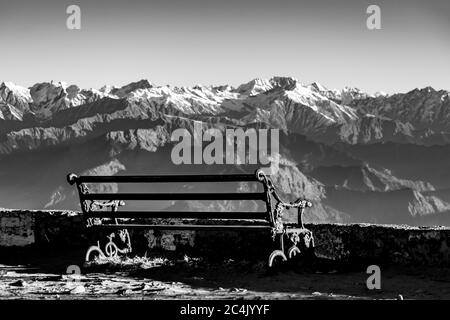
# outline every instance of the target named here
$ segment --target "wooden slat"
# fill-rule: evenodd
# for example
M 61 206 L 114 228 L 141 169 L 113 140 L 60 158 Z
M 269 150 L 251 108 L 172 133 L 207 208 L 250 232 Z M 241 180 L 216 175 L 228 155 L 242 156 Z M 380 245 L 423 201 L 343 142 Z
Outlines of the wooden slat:
M 265 200 L 265 193 L 92 193 L 81 195 L 81 201 L 86 200 Z
M 101 218 L 175 218 L 198 219 L 263 219 L 267 216 L 267 212 L 203 212 L 171 211 L 119 211 L 115 212 L 105 211 L 93 211 L 85 214 L 86 217 Z
M 271 228 L 269 224 L 263 225 L 264 224 L 254 225 L 192 225 L 188 224 L 170 225 L 163 225 L 141 224 L 112 224 L 110 225 L 94 225 L 93 227 L 97 228 L 112 229 L 142 229 L 165 230 L 205 230 L 205 231 L 209 230 L 213 231 L 218 230 L 226 231 L 241 230 L 245 229 L 248 230 L 266 230 Z
M 246 182 L 259 181 L 255 174 L 230 174 L 228 175 L 170 175 L 148 176 L 80 176 L 76 178 L 79 183 L 146 183 L 185 182 L 239 182 L 244 181 Z

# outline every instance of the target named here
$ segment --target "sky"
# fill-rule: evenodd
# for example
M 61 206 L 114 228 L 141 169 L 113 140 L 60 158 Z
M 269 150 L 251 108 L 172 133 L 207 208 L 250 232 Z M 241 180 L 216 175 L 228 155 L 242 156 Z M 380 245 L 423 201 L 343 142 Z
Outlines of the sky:
M 417 87 L 431 86 L 437 89 L 450 90 L 450 0 L 393 0 L 389 1 L 373 0 L 317 0 L 313 1 L 277 0 L 128 0 L 124 1 L 108 0 L 56 0 L 10 1 L 0 0 L 0 81 L 11 81 L 22 86 L 30 86 L 37 82 L 62 81 L 85 88 L 99 88 L 106 84 L 119 86 L 145 78 L 157 85 L 191 86 L 196 84 L 211 85 L 231 84 L 235 86 L 255 78 L 269 78 L 273 76 L 292 76 L 305 83 L 316 81 L 330 88 L 357 87 L 371 93 L 382 91 L 389 93 L 409 91 Z M 381 30 L 369 30 L 366 26 L 367 6 L 377 4 L 381 10 Z M 67 15 L 66 8 L 70 5 L 78 5 L 81 10 L 81 30 L 69 30 L 66 26 Z

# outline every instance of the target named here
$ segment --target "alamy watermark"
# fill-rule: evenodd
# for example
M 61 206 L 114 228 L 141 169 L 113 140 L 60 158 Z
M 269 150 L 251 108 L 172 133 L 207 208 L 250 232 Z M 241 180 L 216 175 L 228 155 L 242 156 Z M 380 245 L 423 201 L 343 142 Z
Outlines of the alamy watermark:
M 277 173 L 279 169 L 279 129 L 261 129 L 247 128 L 245 131 L 241 128 L 232 129 L 228 128 L 222 131 L 216 128 L 211 128 L 204 130 L 202 122 L 194 121 L 192 133 L 186 128 L 181 128 L 174 130 L 171 136 L 171 141 L 177 142 L 173 148 L 171 154 L 172 162 L 177 165 L 182 164 L 204 164 L 208 165 L 217 164 L 231 164 L 235 165 L 250 164 L 270 165 L 271 166 L 261 168 L 265 174 L 272 175 Z M 268 141 L 270 138 L 270 153 Z
M 371 265 L 367 267 L 366 273 L 371 275 L 366 279 L 366 285 L 369 290 L 372 290 L 377 289 L 377 290 L 381 289 L 381 271 L 379 266 L 375 265 Z
M 366 25 L 369 30 L 380 30 L 381 28 L 381 10 L 380 6 L 376 5 L 371 5 L 367 7 L 366 13 L 370 15 L 369 16 L 366 21 Z
M 66 20 L 66 25 L 67 29 L 72 30 L 81 30 L 81 10 L 80 6 L 76 5 L 69 5 L 66 9 L 66 13 L 68 16 Z M 367 7 L 366 12 L 369 16 L 368 16 L 366 21 L 366 25 L 369 30 L 381 30 L 381 10 L 380 6 L 371 4 Z
M 69 16 L 67 17 L 66 24 L 67 29 L 72 30 L 80 30 L 81 28 L 81 10 L 79 6 L 77 5 L 71 5 L 67 7 L 66 12 Z
M 68 275 L 67 281 L 70 282 L 80 282 L 81 270 L 81 268 L 77 265 L 69 265 L 66 270 L 66 274 Z

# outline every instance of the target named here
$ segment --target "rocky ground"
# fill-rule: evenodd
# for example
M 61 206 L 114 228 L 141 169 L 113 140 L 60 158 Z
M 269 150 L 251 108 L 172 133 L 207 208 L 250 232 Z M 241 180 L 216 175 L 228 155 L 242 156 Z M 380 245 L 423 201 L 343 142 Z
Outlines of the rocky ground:
M 65 253 L 51 258 L 41 256 L 29 257 L 25 260 L 20 258 L 20 254 L 14 255 L 1 255 L 0 268 L 0 299 L 7 299 L 403 299 L 450 299 L 450 271 L 445 269 L 418 267 L 381 267 L 381 290 L 368 290 L 365 283 L 368 275 L 362 267 L 349 268 L 323 264 L 304 267 L 297 266 L 281 270 L 275 274 L 267 273 L 263 262 L 207 261 L 197 258 L 181 257 L 137 258 L 88 264 L 80 267 L 81 274 L 67 274 L 70 270 L 69 266 L 76 266 L 80 256 Z

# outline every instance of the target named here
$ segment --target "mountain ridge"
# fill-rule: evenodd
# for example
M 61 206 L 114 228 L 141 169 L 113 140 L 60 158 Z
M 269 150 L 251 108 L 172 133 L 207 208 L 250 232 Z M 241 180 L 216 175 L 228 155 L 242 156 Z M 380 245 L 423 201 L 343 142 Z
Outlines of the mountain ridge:
M 371 95 L 356 88 L 329 89 L 319 83 L 304 84 L 292 77 L 273 77 L 269 79 L 255 79 L 236 87 L 227 85 L 182 87 L 158 86 L 144 79 L 120 87 L 106 86 L 99 89 L 86 89 L 60 82 L 46 82 L 33 85 L 28 89 L 9 83 L 0 84 L 0 206 L 77 209 L 76 193 L 64 183 L 64 176 L 71 171 L 83 174 L 141 174 L 193 172 L 197 173 L 254 172 L 256 166 L 206 166 L 202 168 L 174 165 L 170 160 L 171 132 L 178 128 L 192 129 L 194 121 L 201 121 L 204 126 L 217 129 L 262 127 L 280 129 L 280 173 L 274 179 L 284 197 L 290 199 L 307 196 L 315 203 L 307 217 L 314 222 L 347 222 L 369 220 L 382 223 L 401 222 L 412 224 L 420 217 L 420 223 L 426 223 L 428 217 L 445 216 L 450 206 L 446 201 L 450 186 L 445 177 L 450 177 L 450 171 L 445 164 L 450 158 L 450 108 L 448 90 L 436 91 L 430 87 L 412 90 L 406 93 L 387 95 L 382 93 Z M 378 199 L 389 199 L 392 205 L 378 203 Z M 111 185 L 109 191 L 116 192 L 120 186 Z M 365 202 L 371 206 L 362 214 Z

